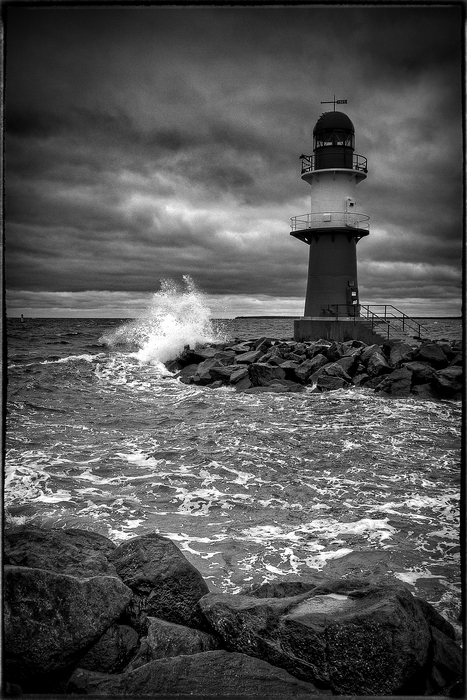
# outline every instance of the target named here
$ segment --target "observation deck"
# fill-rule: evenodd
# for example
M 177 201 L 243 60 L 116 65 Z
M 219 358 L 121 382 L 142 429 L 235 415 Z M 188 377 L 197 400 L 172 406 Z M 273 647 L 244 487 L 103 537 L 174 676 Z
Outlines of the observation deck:
M 344 212 L 321 212 L 309 213 L 297 216 L 291 218 L 291 230 L 290 234 L 306 243 L 310 243 L 314 235 L 340 233 L 344 233 L 348 236 L 357 240 L 369 234 L 369 216 L 355 212 Z
M 322 152 L 311 155 L 301 155 L 301 176 L 321 170 L 353 170 L 362 173 L 366 176 L 367 172 L 367 158 L 361 155 L 349 152 L 351 149 L 344 149 L 348 152 L 343 152 L 342 148 L 337 149 L 327 148 L 326 152 Z M 325 151 L 325 149 L 320 150 Z

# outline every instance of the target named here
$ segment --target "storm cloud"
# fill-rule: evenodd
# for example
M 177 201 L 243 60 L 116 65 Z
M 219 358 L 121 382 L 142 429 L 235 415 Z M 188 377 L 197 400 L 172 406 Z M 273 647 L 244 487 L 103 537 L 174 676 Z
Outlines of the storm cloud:
M 302 314 L 309 248 L 289 235 L 289 218 L 309 211 L 309 186 L 300 179 L 300 154 L 312 152 L 312 128 L 322 112 L 334 108 L 323 100 L 348 99 L 345 109 L 356 128 L 356 152 L 368 157 L 368 178 L 358 186 L 358 210 L 370 216 L 370 235 L 358 243 L 360 297 L 367 303 L 391 303 L 414 315 L 460 314 L 462 238 L 462 5 L 411 6 L 164 7 L 50 7 L 11 5 L 5 11 L 5 273 L 9 313 L 125 316 L 139 313 L 162 279 L 190 276 L 207 296 L 215 315 L 262 314 Z

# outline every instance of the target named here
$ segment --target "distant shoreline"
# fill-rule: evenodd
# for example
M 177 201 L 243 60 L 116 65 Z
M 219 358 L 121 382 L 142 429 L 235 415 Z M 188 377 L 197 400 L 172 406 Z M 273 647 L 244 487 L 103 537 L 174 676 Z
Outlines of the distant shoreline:
M 299 320 L 300 316 L 285 316 L 266 315 L 262 316 L 237 316 L 232 320 L 257 319 L 278 319 Z M 462 320 L 462 316 L 413 316 L 413 318 L 421 319 L 426 320 L 432 320 L 436 319 L 443 320 Z M 218 320 L 230 320 L 228 319 L 215 319 Z

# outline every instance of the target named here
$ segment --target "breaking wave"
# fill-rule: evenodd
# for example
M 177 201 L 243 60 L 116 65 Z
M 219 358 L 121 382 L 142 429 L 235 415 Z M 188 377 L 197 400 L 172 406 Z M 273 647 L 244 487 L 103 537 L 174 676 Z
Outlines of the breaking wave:
M 125 324 L 99 339 L 112 349 L 131 349 L 138 360 L 144 363 L 159 364 L 176 357 L 186 345 L 194 347 L 198 344 L 219 342 L 225 339 L 219 330 L 214 329 L 210 317 L 210 309 L 204 294 L 199 290 L 189 276 L 183 275 L 183 287 L 170 279 L 161 280 L 161 288 L 153 296 L 150 304 L 143 317 Z

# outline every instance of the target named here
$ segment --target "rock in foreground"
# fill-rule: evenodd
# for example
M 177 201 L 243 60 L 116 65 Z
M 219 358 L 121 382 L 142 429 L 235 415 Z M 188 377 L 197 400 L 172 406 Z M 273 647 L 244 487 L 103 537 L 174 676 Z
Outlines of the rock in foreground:
M 104 537 L 76 531 L 18 528 L 4 532 L 9 562 L 28 562 L 36 566 L 5 565 L 4 586 L 5 639 L 4 678 L 9 693 L 71 693 L 118 696 L 194 695 L 284 697 L 335 694 L 368 695 L 417 694 L 446 695 L 460 684 L 463 657 L 452 626 L 427 602 L 413 596 L 402 584 L 373 584 L 367 579 L 326 579 L 321 575 L 307 581 L 272 582 L 244 589 L 241 595 L 210 593 L 205 580 L 171 541 L 154 533 L 135 538 L 117 547 Z M 114 575 L 84 577 L 88 565 L 91 571 L 115 571 Z M 76 575 L 56 573 L 60 561 L 65 571 L 74 571 Z

